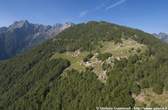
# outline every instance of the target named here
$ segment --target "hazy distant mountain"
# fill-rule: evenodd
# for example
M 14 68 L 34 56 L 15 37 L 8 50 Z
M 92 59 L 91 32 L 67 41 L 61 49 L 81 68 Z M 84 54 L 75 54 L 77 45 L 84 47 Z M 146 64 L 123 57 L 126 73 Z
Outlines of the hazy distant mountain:
M 168 34 L 166 33 L 161 32 L 161 33 L 158 34 L 154 33 L 153 35 L 157 37 L 163 41 L 168 42 Z
M 30 23 L 26 20 L 24 21 L 17 21 L 13 23 L 13 24 L 8 27 L 4 27 L 0 28 L 0 59 L 4 59 L 10 57 L 25 50 L 26 49 L 30 48 L 41 43 L 46 40 L 56 35 L 65 29 L 73 25 L 72 24 L 72 23 L 59 24 L 55 24 L 54 26 L 47 25 L 35 24 Z

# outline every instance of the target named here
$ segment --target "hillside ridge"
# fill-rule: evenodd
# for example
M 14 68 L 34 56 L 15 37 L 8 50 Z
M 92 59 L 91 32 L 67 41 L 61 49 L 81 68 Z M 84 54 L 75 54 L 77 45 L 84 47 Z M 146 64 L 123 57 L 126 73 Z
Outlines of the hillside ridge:
M 162 107 L 167 104 L 154 100 L 150 100 L 151 97 L 162 98 L 168 90 L 168 67 L 167 69 L 168 61 L 168 44 L 163 42 L 149 34 L 139 30 L 118 25 L 106 22 L 100 22 L 90 21 L 92 22 L 78 24 L 67 29 L 35 48 L 8 60 L 0 61 L 0 109 L 5 110 L 18 110 L 22 109 L 37 110 L 93 110 L 100 106 L 101 107 L 152 107 L 160 106 Z M 145 98 L 151 90 L 153 94 L 149 96 L 149 100 Z

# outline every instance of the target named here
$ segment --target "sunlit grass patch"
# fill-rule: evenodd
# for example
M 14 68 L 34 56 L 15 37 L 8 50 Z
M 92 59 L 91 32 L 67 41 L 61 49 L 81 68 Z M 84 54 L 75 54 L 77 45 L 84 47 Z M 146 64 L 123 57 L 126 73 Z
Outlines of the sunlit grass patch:
M 55 59 L 60 58 L 69 60 L 71 63 L 71 67 L 70 65 L 69 69 L 75 69 L 80 71 L 85 69 L 85 66 L 83 65 L 82 64 L 84 57 L 89 53 L 87 52 L 83 52 L 78 51 L 74 52 L 70 52 L 60 53 L 56 53 L 51 57 Z
M 144 51 L 148 48 L 146 46 L 135 41 L 131 39 L 126 39 L 128 40 L 122 39 L 122 43 L 119 43 L 115 44 L 115 42 L 109 41 L 102 42 L 102 48 L 100 48 L 100 52 L 104 53 L 106 52 L 113 53 L 111 54 L 115 57 L 127 57 L 131 55 L 146 52 Z

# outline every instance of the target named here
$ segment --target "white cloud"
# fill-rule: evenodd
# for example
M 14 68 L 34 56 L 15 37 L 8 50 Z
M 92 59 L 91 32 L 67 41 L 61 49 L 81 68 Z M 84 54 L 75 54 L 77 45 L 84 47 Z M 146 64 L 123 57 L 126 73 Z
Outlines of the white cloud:
M 111 5 L 106 7 L 106 10 L 109 10 L 122 4 L 126 2 L 126 0 L 119 0 L 119 1 L 113 4 L 111 4 Z
M 81 12 L 79 16 L 80 17 L 82 18 L 83 17 L 87 15 L 89 11 L 87 10 L 85 10 Z
M 120 5 L 126 2 L 128 0 L 118 0 L 118 1 L 114 3 L 109 5 L 108 3 L 112 0 L 103 0 L 105 1 L 101 3 L 101 4 L 94 8 L 89 10 L 88 9 L 80 12 L 79 16 L 77 17 L 81 18 L 85 17 L 85 16 L 89 14 L 87 13 L 93 13 L 99 11 L 101 9 L 106 10 L 107 11 Z

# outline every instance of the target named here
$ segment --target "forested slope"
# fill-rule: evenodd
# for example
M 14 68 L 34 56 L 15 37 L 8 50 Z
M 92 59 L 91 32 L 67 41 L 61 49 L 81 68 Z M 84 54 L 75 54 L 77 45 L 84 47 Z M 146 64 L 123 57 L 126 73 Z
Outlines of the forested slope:
M 65 30 L 56 37 L 33 49 L 23 54 L 8 60 L 0 62 L 0 109 L 5 110 L 79 110 L 94 110 L 97 106 L 106 107 L 132 107 L 137 105 L 137 98 L 141 91 L 147 88 L 149 88 L 158 95 L 168 90 L 168 45 L 162 42 L 158 39 L 149 34 L 139 30 L 104 22 L 96 22 L 92 21 L 92 22 L 85 23 L 73 26 Z M 116 46 L 122 54 L 115 54 L 119 51 L 114 51 L 110 49 L 107 52 L 103 51 L 107 42 L 115 47 Z M 129 54 L 125 55 L 124 46 L 129 43 L 126 41 L 131 41 L 140 47 L 136 48 L 127 48 Z M 163 106 L 155 102 L 149 102 L 149 104 L 144 102 L 138 106 Z M 105 72 L 106 77 L 102 82 L 96 67 L 101 68 L 100 72 Z M 73 58 L 80 62 L 80 64 L 74 64 Z M 84 69 L 79 69 L 81 64 L 85 64 Z M 72 58 L 68 57 L 69 53 L 72 53 L 73 57 Z M 96 66 L 92 66 L 92 63 L 98 62 Z M 86 64 L 90 62 L 91 66 L 86 66 Z M 79 55 L 83 56 L 78 58 Z

